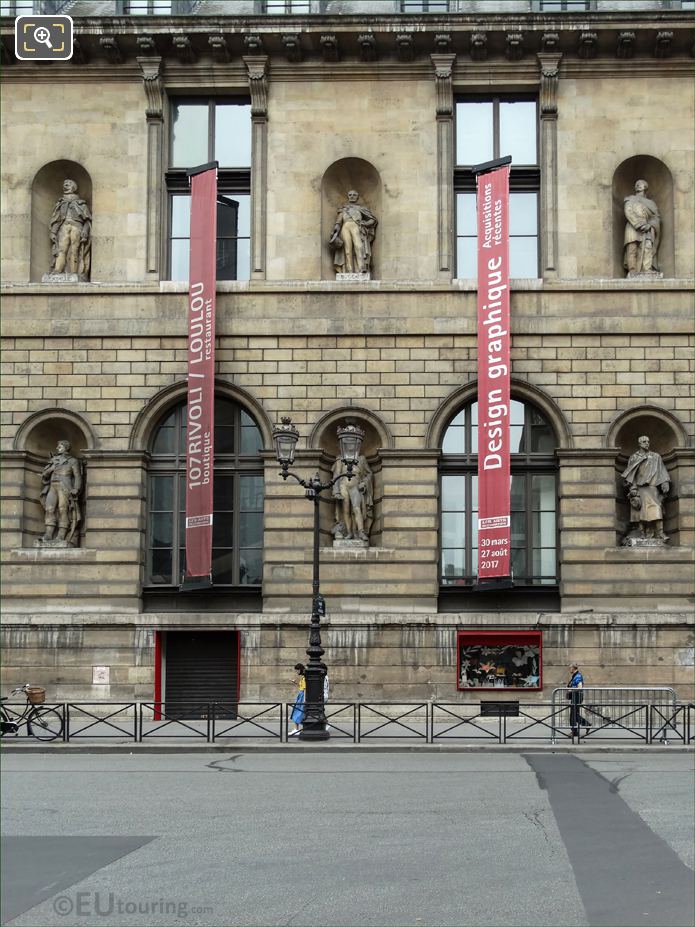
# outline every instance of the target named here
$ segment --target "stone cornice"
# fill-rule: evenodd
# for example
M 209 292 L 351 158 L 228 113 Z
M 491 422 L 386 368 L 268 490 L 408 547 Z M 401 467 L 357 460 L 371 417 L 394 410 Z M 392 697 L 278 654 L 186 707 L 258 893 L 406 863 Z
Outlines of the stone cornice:
M 563 54 L 563 63 L 594 77 L 597 64 L 621 74 L 642 73 L 636 65 L 648 61 L 660 71 L 682 68 L 693 56 L 692 20 L 676 11 L 633 11 L 610 13 L 553 16 L 533 14 L 487 14 L 415 17 L 398 15 L 292 17 L 290 24 L 286 17 L 131 17 L 75 18 L 75 28 L 81 55 L 66 63 L 18 64 L 13 55 L 13 22 L 5 16 L 0 23 L 0 34 L 6 59 L 5 79 L 12 79 L 13 72 L 29 73 L 39 80 L 84 79 L 84 69 L 96 65 L 103 76 L 106 63 L 113 69 L 132 67 L 135 58 L 150 50 L 169 61 L 176 61 L 195 70 L 195 62 L 216 68 L 239 63 L 244 55 L 268 54 L 275 72 L 276 63 L 305 76 L 320 64 L 335 64 L 338 56 L 354 76 L 378 65 L 379 72 L 421 64 L 431 55 L 444 52 L 456 55 L 466 67 L 481 63 L 489 73 L 490 66 L 523 66 L 541 51 Z M 332 40 L 333 60 L 326 60 L 326 36 Z M 332 68 L 325 68 L 324 79 L 330 79 Z M 547 35 L 557 37 L 550 49 Z

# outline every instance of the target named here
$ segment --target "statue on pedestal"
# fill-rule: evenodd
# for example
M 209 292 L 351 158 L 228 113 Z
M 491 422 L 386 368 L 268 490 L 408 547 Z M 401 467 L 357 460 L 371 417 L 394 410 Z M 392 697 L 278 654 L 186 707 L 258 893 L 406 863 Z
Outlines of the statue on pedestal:
M 63 184 L 63 194 L 54 207 L 50 222 L 50 236 L 52 251 L 51 273 L 43 276 L 43 282 L 66 282 L 89 281 L 91 266 L 91 227 L 92 217 L 87 203 L 78 195 L 76 182 L 67 178 Z
M 337 219 L 329 240 L 329 245 L 334 251 L 334 267 L 337 274 L 352 274 L 369 275 L 371 266 L 371 246 L 374 239 L 378 222 L 376 218 L 368 208 L 358 204 L 359 194 L 356 190 L 350 190 L 347 195 L 348 203 L 342 205 L 338 210 Z
M 71 443 L 66 440 L 60 440 L 57 445 L 57 453 L 50 455 L 49 462 L 42 472 L 42 483 L 41 500 L 45 513 L 45 532 L 42 538 L 37 542 L 37 546 L 48 547 L 76 547 L 79 539 L 78 527 L 81 520 L 79 500 L 83 485 L 82 461 L 71 455 Z
M 635 194 L 624 199 L 624 212 L 627 221 L 624 238 L 624 265 L 628 277 L 659 277 L 664 276 L 659 272 L 657 257 L 661 233 L 661 218 L 656 203 L 647 197 L 648 183 L 639 179 L 635 184 Z
M 370 530 L 373 522 L 373 474 L 365 456 L 360 454 L 351 480 L 346 477 L 337 481 L 333 488 L 333 496 L 335 503 L 335 524 L 332 531 L 334 538 L 334 546 L 355 547 L 368 547 Z M 331 470 L 334 477 L 347 471 L 346 466 L 341 458 L 337 458 Z
M 650 451 L 650 440 L 646 435 L 638 438 L 639 449 L 629 457 L 627 467 L 621 475 L 625 481 L 630 509 L 630 518 L 633 528 L 622 543 L 627 546 L 660 546 L 666 543 L 668 539 L 663 530 L 664 509 L 663 502 L 670 489 L 670 477 L 661 457 L 658 453 Z

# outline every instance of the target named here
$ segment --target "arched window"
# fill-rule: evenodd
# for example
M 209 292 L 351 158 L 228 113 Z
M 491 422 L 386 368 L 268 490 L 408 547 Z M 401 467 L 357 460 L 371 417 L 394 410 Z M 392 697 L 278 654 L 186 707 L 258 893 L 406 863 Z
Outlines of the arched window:
M 217 397 L 215 401 L 214 466 L 214 501 L 212 577 L 214 587 L 260 586 L 262 579 L 263 505 L 264 495 L 263 468 L 260 453 L 263 443 L 261 433 L 255 421 L 242 407 L 229 400 Z M 185 529 L 186 404 L 182 403 L 166 413 L 154 431 L 151 439 L 148 487 L 147 548 L 145 586 L 151 588 L 178 587 L 183 579 L 185 567 Z
M 556 436 L 550 423 L 539 409 L 527 402 L 512 399 L 510 411 L 511 475 L 511 531 L 513 580 L 515 588 L 520 587 L 554 587 L 558 584 L 556 507 L 557 487 Z M 471 588 L 477 583 L 478 563 L 477 530 L 478 508 L 477 443 L 478 402 L 468 404 L 455 415 L 444 432 L 440 470 L 441 487 L 440 580 L 442 588 Z

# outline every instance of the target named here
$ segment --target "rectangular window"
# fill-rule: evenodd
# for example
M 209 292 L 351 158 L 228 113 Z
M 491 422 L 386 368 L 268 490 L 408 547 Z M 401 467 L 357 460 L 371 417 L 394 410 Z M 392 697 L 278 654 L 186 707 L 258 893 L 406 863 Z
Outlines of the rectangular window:
M 264 4 L 264 13 L 272 15 L 297 14 L 308 14 L 310 11 L 310 4 L 309 0 L 267 0 Z
M 538 631 L 458 631 L 457 636 L 457 688 L 462 690 L 479 689 L 530 689 L 537 690 L 542 688 L 542 632 Z
M 217 240 L 217 280 L 247 280 L 250 274 L 250 209 L 251 123 L 250 104 L 245 101 L 222 99 L 189 98 L 172 100 L 169 168 L 166 176 L 169 199 L 169 279 L 188 280 L 190 204 L 189 182 L 185 169 L 216 160 L 219 164 L 218 175 Z
M 508 155 L 512 157 L 510 176 L 510 277 L 536 278 L 539 272 L 538 238 L 540 174 L 538 152 L 537 107 L 535 99 L 494 97 L 458 101 L 456 105 L 456 166 L 455 170 L 457 278 L 474 278 L 477 274 L 477 229 L 475 179 L 470 170 L 471 166 Z
M 578 12 L 591 10 L 591 0 L 539 0 L 539 8 L 540 12 Z
M 29 15 L 34 13 L 35 0 L 0 0 L 0 15 L 5 16 L 10 16 Z
M 172 0 L 127 0 L 125 7 L 125 12 L 131 15 L 171 15 L 173 11 L 172 8 Z
M 408 13 L 445 13 L 449 11 L 449 4 L 448 0 L 401 0 L 401 12 Z

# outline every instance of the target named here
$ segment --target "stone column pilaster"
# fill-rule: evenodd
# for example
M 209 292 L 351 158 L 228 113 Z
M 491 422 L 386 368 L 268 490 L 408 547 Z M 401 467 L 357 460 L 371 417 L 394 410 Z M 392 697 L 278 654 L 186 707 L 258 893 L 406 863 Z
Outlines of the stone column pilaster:
M 251 198 L 251 279 L 266 279 L 266 244 L 267 230 L 266 225 L 267 203 L 267 137 L 268 55 L 255 55 L 243 57 L 247 69 L 251 101 L 252 137 Z
M 438 258 L 437 277 L 450 281 L 454 272 L 454 204 L 453 181 L 454 159 L 454 110 L 452 72 L 456 54 L 441 54 L 430 55 L 434 67 L 436 91 L 437 149 L 438 228 Z
M 161 183 L 161 167 L 163 136 L 163 92 L 161 71 L 162 57 L 138 57 L 137 61 L 142 73 L 147 102 L 146 114 L 147 130 L 147 188 L 146 211 L 146 274 L 148 278 L 159 279 L 161 275 L 160 259 L 161 251 L 160 230 L 162 226 L 161 207 L 162 202 Z
M 553 52 L 542 52 L 537 55 L 540 68 L 540 151 L 541 173 L 541 207 L 540 212 L 541 222 L 540 235 L 541 271 L 543 278 L 553 278 L 558 276 L 558 245 L 557 120 L 558 116 L 557 97 L 561 53 Z

